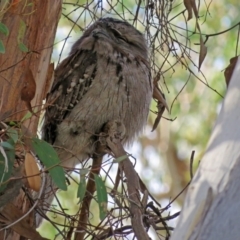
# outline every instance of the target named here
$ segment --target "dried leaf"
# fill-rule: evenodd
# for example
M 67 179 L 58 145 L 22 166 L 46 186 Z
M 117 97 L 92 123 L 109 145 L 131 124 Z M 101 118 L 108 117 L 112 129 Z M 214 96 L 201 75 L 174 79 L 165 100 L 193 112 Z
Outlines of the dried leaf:
M 184 0 L 184 5 L 188 13 L 188 17 L 187 20 L 190 21 L 188 20 L 192 19 L 192 1 L 190 0 Z
M 202 64 L 207 54 L 207 48 L 204 43 L 202 37 L 201 33 L 200 32 L 200 47 L 199 60 L 199 64 L 198 69 L 200 70 Z
M 237 56 L 235 57 L 230 59 L 230 63 L 226 69 L 225 69 L 224 73 L 225 79 L 227 86 L 229 85 L 233 72 L 235 68 L 235 66 L 239 57 Z
M 22 77 L 22 84 L 23 86 L 21 90 L 21 100 L 25 101 L 27 107 L 30 112 L 34 114 L 30 103 L 33 98 L 34 98 L 36 90 L 36 85 L 34 77 L 32 72 L 30 68 L 26 68 L 28 69 L 23 73 L 21 79 Z
M 27 152 L 25 156 L 25 160 L 24 164 L 25 166 L 25 170 L 27 178 L 28 183 L 31 189 L 37 192 L 40 190 L 41 186 L 41 181 L 40 172 L 36 162 L 34 158 L 31 154 Z
M 188 12 L 188 20 L 192 19 L 193 15 L 192 16 L 192 12 L 194 12 L 194 15 L 196 19 L 196 26 L 200 34 L 200 45 L 199 62 L 198 69 L 200 70 L 202 64 L 207 54 L 207 48 L 204 43 L 202 36 L 201 30 L 199 25 L 198 22 L 198 11 L 195 0 L 184 0 L 184 4 Z
M 200 26 L 199 26 L 198 22 L 196 22 L 196 26 L 199 32 L 200 36 L 200 46 L 199 61 L 198 70 L 200 71 L 201 66 L 207 54 L 207 48 L 204 43 L 202 35 Z
M 161 119 L 163 113 L 165 109 L 164 105 L 163 107 L 161 103 L 158 103 L 157 107 L 158 109 L 158 113 L 153 125 L 152 132 L 156 129 Z
M 28 102 L 29 102 L 34 98 L 36 90 L 36 85 L 34 77 L 32 72 L 30 68 L 27 68 L 27 69 L 23 75 L 22 76 L 22 81 L 23 87 L 21 91 L 21 100 Z
M 191 6 L 193 10 L 195 17 L 198 18 L 198 12 L 195 0 L 190 0 L 191 2 Z
M 198 18 L 198 12 L 195 0 L 184 0 L 184 4 L 187 11 L 188 12 L 188 16 L 187 21 L 191 20 L 193 16 L 192 12 L 194 12 L 195 17 Z
M 153 132 L 156 129 L 159 123 L 163 113 L 165 109 L 166 108 L 169 112 L 169 109 L 164 96 L 160 89 L 159 89 L 157 81 L 157 76 L 154 81 L 153 98 L 157 100 L 157 105 L 158 111 L 157 116 L 154 122 L 154 124 L 152 130 Z

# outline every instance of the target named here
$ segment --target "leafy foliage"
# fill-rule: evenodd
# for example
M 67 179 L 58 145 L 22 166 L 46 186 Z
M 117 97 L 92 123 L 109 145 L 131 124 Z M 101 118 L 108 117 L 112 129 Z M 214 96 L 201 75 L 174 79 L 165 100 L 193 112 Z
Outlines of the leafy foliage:
M 4 24 L 0 22 L 0 32 L 4 34 L 6 36 L 8 36 L 9 32 L 9 31 L 8 27 Z
M 195 1 L 150 1 L 147 6 L 144 1 L 136 5 L 131 1 L 116 1 L 113 7 L 112 2 L 103 3 L 102 1 L 88 3 L 87 8 L 84 2 L 71 0 L 63 3 L 63 13 L 60 23 L 60 28 L 68 31 L 66 35 L 57 34 L 56 39 L 57 43 L 66 37 L 67 39 L 57 45 L 55 50 L 59 51 L 61 56 L 67 53 L 69 48 L 68 44 L 72 44 L 81 34 L 83 30 L 96 19 L 108 15 L 126 20 L 133 24 L 141 31 L 145 31 L 150 48 L 153 78 L 157 79 L 165 95 L 171 111 L 163 115 L 171 121 L 162 121 L 161 126 L 156 133 L 149 133 L 140 140 L 135 146 L 139 173 L 145 182 L 156 195 L 159 201 L 177 196 L 189 179 L 188 161 L 192 150 L 196 151 L 195 163 L 196 167 L 205 148 L 216 116 L 219 110 L 221 101 L 226 90 L 222 71 L 228 63 L 228 59 L 237 54 L 238 38 L 237 28 L 230 28 L 235 24 L 238 28 L 239 3 L 235 1 L 228 2 L 224 1 L 209 1 L 199 4 Z M 111 187 L 115 184 L 109 169 L 105 165 L 103 170 L 106 174 L 106 185 Z M 78 192 L 78 197 L 82 196 L 85 191 L 85 178 L 80 181 Z M 124 201 L 122 195 L 127 194 L 124 192 L 113 194 L 115 203 L 120 199 Z M 191 10 L 198 10 L 196 15 L 190 20 L 189 15 Z M 121 220 L 112 226 L 116 229 L 125 222 Z M 151 127 L 154 120 L 155 114 L 151 114 L 149 120 Z M 117 211 L 113 211 L 111 220 L 116 219 Z M 61 61 L 56 53 L 52 57 L 57 61 Z M 153 112 L 157 110 L 154 103 L 151 108 Z M 169 189 L 168 194 L 158 189 Z M 196 2 L 196 9 L 192 7 L 191 2 Z M 163 212 L 157 209 L 156 213 L 161 215 Z M 117 158 L 116 162 L 125 160 Z M 96 223 L 96 217 L 91 221 Z M 159 230 L 156 234 L 160 238 Z M 181 195 L 178 199 L 181 204 Z M 122 214 L 122 219 L 127 215 Z M 108 160 L 104 164 L 108 166 Z M 164 153 L 162 157 L 160 152 Z
M 60 165 L 60 161 L 56 152 L 53 147 L 46 142 L 37 138 L 33 138 L 32 141 L 32 146 L 40 160 L 41 160 L 46 167 L 50 174 L 54 182 L 59 188 L 63 190 L 67 190 L 67 186 L 65 180 L 65 174 L 63 169 Z
M 6 36 L 8 36 L 9 32 L 9 30 L 7 26 L 1 22 L 0 23 L 0 33 L 2 33 Z M 5 48 L 3 43 L 1 39 L 0 42 L 0 53 L 4 54 L 5 52 Z
M 25 35 L 26 29 L 26 25 L 24 21 L 22 20 L 20 20 L 19 28 L 18 33 L 17 40 L 19 48 L 22 52 L 28 52 L 28 49 L 23 42 L 24 37 Z
M 77 197 L 78 197 L 80 202 L 83 201 L 84 195 L 85 197 L 86 189 L 86 173 L 85 169 L 81 169 L 80 172 L 80 182 L 78 186 Z
M 100 215 L 100 219 L 102 220 L 106 217 L 107 209 L 108 200 L 107 195 L 106 187 L 104 181 L 99 176 L 95 174 L 94 177 L 96 185 L 97 195 L 99 209 Z
M 0 42 L 0 53 L 4 54 L 5 52 L 5 48 L 3 43 L 1 39 Z
M 0 192 L 1 192 L 5 189 L 7 185 L 7 181 L 11 176 L 13 170 L 13 166 L 15 158 L 15 151 L 14 147 L 15 145 L 13 140 L 11 139 L 8 140 L 4 142 L 1 142 L 0 149 L 0 175 L 1 179 L 0 184 Z

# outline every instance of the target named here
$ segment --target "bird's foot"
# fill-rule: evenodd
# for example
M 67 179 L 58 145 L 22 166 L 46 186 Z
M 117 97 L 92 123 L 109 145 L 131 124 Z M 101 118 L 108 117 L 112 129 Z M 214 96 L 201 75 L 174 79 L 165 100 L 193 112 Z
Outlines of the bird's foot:
M 126 130 L 124 124 L 119 120 L 112 120 L 105 124 L 105 125 L 102 132 L 99 134 L 99 138 L 100 146 L 105 152 L 109 153 L 108 142 L 109 139 L 112 142 L 122 142 L 125 136 L 126 132 Z

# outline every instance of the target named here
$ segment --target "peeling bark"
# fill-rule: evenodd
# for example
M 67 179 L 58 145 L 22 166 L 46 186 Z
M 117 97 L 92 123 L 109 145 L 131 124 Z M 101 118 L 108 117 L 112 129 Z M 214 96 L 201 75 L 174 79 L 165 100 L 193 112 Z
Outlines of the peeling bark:
M 32 95 L 34 97 L 31 102 L 31 106 L 36 115 L 29 120 L 24 122 L 24 126 L 27 131 L 34 135 L 36 134 L 39 119 L 39 115 L 42 105 L 42 101 L 45 97 L 48 90 L 46 86 L 50 85 L 51 78 L 48 73 L 50 64 L 51 56 L 57 25 L 61 12 L 62 0 L 56 0 L 47 1 L 37 0 L 27 1 L 25 0 L 16 0 L 6 4 L 7 1 L 1 1 L 0 5 L 1 11 L 0 21 L 7 26 L 10 35 L 6 36 L 0 32 L 0 37 L 6 50 L 4 54 L 0 54 L 0 121 L 6 122 L 11 121 L 20 121 L 29 109 L 25 102 L 21 99 L 31 99 Z M 20 188 L 20 193 L 17 197 L 13 196 L 12 202 L 10 202 L 1 208 L 0 230 L 0 239 L 39 239 L 43 239 L 35 230 L 33 214 L 27 216 L 20 222 L 5 230 L 3 228 L 14 222 L 30 209 L 30 204 L 24 192 Z M 35 94 L 33 94 L 34 82 L 32 82 L 31 92 L 27 92 L 27 88 L 28 80 L 24 79 L 30 70 L 34 80 L 36 84 Z M 28 96 L 21 98 L 21 92 Z M 26 45 L 28 51 L 23 51 Z M 22 90 L 25 85 L 25 91 Z M 50 70 L 52 73 L 52 66 Z
M 195 239 L 202 240 L 206 239 L 211 240 L 224 240 L 226 239 L 231 240 L 240 239 L 240 230 L 239 226 L 240 216 L 239 212 L 240 206 L 240 173 L 240 129 L 239 125 L 240 119 L 240 83 L 239 79 L 240 71 L 240 61 L 239 57 L 229 84 L 227 93 L 222 105 L 222 108 L 210 138 L 207 150 L 193 179 L 189 187 L 182 212 L 179 219 L 177 227 L 172 236 L 172 240 L 180 240 Z

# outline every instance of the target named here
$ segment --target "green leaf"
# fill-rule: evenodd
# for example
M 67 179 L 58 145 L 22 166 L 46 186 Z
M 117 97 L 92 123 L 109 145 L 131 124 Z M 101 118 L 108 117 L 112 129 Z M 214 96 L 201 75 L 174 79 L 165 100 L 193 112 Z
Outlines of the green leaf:
M 3 141 L 2 143 L 1 141 L 1 145 L 3 148 L 13 150 L 14 148 L 14 146 L 8 142 L 7 141 Z
M 17 122 L 11 121 L 9 122 L 9 126 L 17 126 Z
M 2 40 L 0 40 L 0 53 L 4 54 L 5 52 L 5 48 L 3 44 Z
M 8 36 L 9 32 L 8 27 L 4 24 L 0 22 L 0 32 L 7 36 Z
M 21 122 L 22 122 L 32 117 L 32 113 L 28 111 L 21 120 Z
M 16 129 L 12 128 L 8 128 L 7 130 L 7 134 L 14 142 L 15 144 L 18 140 L 19 136 L 18 135 L 18 131 Z
M 28 50 L 27 46 L 23 43 L 25 35 L 26 29 L 26 25 L 24 21 L 22 20 L 20 20 L 19 25 L 17 40 L 19 49 L 23 52 L 28 52 Z
M 19 49 L 23 52 L 28 52 L 29 51 L 25 44 L 21 43 L 18 44 Z
M 113 160 L 113 163 L 118 163 L 128 158 L 128 156 L 126 155 L 122 155 L 124 156 L 121 156 Z
M 80 169 L 80 182 L 78 186 L 78 188 L 77 197 L 79 198 L 79 202 L 81 202 L 83 199 L 85 195 L 86 189 L 86 181 L 85 176 L 89 173 L 89 169 L 87 168 L 82 168 L 84 169 Z
M 107 213 L 107 206 L 108 200 L 106 187 L 103 180 L 98 175 L 94 174 L 95 184 L 96 184 L 97 196 L 99 208 L 100 215 L 100 219 L 102 220 L 106 217 Z
M 85 176 L 81 176 L 79 185 L 78 186 L 77 197 L 79 198 L 79 202 L 82 201 L 85 195 L 86 191 L 86 181 Z
M 26 30 L 26 25 L 24 21 L 22 20 L 20 20 L 19 25 L 17 40 L 18 44 L 22 43 L 23 42 Z
M 84 176 L 84 177 L 89 173 L 89 169 L 87 168 L 84 168 L 80 169 L 80 176 Z
M 60 165 L 59 167 L 60 162 L 59 158 L 56 152 L 52 146 L 46 142 L 37 138 L 33 138 L 32 141 L 32 146 L 34 149 L 37 155 L 44 165 L 48 170 L 54 182 L 59 188 L 63 190 L 67 190 L 67 187 L 65 179 L 65 174 L 63 169 Z
M 12 147 L 8 148 L 2 148 L 3 152 L 4 150 L 4 156 L 2 152 L 0 152 L 0 192 L 1 192 L 5 189 L 7 185 L 6 182 L 4 185 L 4 182 L 8 180 L 11 176 L 15 159 L 15 154 L 14 143 L 12 139 L 10 139 L 4 143 L 8 143 L 7 145 Z M 7 163 L 7 167 L 6 165 Z

